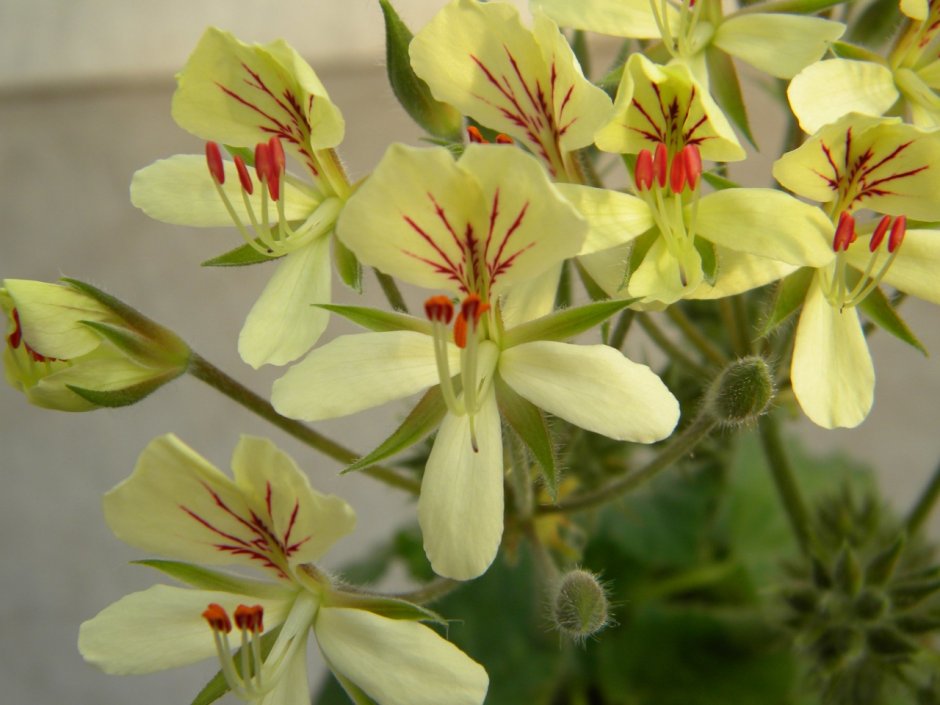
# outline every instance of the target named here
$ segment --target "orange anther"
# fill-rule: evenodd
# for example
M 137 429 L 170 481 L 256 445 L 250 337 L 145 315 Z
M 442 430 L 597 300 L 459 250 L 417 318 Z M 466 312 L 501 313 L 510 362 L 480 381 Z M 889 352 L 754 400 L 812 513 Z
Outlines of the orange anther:
M 260 605 L 249 606 L 243 605 L 238 605 L 234 612 L 234 620 L 235 624 L 240 630 L 247 631 L 254 633 L 261 633 L 263 630 L 263 607 Z
M 225 174 L 220 149 L 217 143 L 210 141 L 206 143 L 205 150 L 207 162 L 210 173 L 217 184 L 223 184 L 225 179 Z
M 476 294 L 470 293 L 461 304 L 461 315 L 469 321 L 472 318 L 474 325 L 478 324 L 480 318 L 489 308 L 489 304 L 481 301 L 480 297 Z
M 644 149 L 639 152 L 634 172 L 634 180 L 637 191 L 644 191 L 649 190 L 652 186 L 654 178 L 652 153 L 648 149 Z
M 906 216 L 902 215 L 896 218 L 892 227 L 891 230 L 888 241 L 888 249 L 889 253 L 894 253 L 901 244 L 906 233 Z
M 209 624 L 212 629 L 226 634 L 231 632 L 232 627 L 231 622 L 225 610 L 218 603 L 210 603 L 202 615 Z
M 497 134 L 495 139 L 496 143 L 501 144 L 513 144 L 514 140 L 509 136 L 503 133 Z
M 234 161 L 239 179 L 243 189 L 250 195 L 253 193 L 253 183 L 246 165 L 243 159 L 239 155 L 234 155 Z
M 847 250 L 852 241 L 855 236 L 855 221 L 853 216 L 847 211 L 843 211 L 840 216 L 833 241 L 833 251 L 838 252 Z
M 448 326 L 453 317 L 454 307 L 452 302 L 447 296 L 441 295 L 437 295 L 429 298 L 425 303 L 425 311 L 428 319 L 434 322 L 441 322 Z
M 273 166 L 278 175 L 284 172 L 286 163 L 285 154 L 281 142 L 277 136 L 272 136 L 268 143 L 271 151 Z
M 891 217 L 886 215 L 879 222 L 872 234 L 869 245 L 870 251 L 873 252 L 878 249 L 884 239 L 892 220 Z
M 670 187 L 673 193 L 680 194 L 684 188 L 686 181 L 686 163 L 683 152 L 679 152 L 673 157 L 670 169 Z
M 691 190 L 695 190 L 698 184 L 702 171 L 702 161 L 700 152 L 698 146 L 690 143 L 683 148 L 682 153 L 685 163 L 685 170 L 686 182 Z
M 661 189 L 666 186 L 668 174 L 668 156 L 665 144 L 659 143 L 656 148 L 653 161 L 653 175 Z
M 486 144 L 489 142 L 483 136 L 479 129 L 476 126 L 470 125 L 467 128 L 468 139 L 472 143 L 477 143 Z
M 255 150 L 255 168 L 259 179 L 267 186 L 269 194 L 272 200 L 277 201 L 279 197 L 280 173 L 277 168 L 276 159 L 272 149 L 271 142 L 266 143 L 257 143 Z

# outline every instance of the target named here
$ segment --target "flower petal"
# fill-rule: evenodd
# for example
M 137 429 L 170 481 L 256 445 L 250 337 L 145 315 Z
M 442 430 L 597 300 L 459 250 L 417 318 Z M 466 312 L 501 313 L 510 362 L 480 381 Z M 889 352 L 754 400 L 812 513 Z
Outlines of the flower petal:
M 500 357 L 499 374 L 515 391 L 536 405 L 580 427 L 619 440 L 649 443 L 667 437 L 675 427 L 679 416 L 678 402 L 655 373 L 646 366 L 632 362 L 615 349 L 604 345 L 583 346 L 549 341 L 538 341 L 519 345 L 504 351 Z
M 273 386 L 272 403 L 279 412 L 289 417 L 312 421 L 343 416 L 413 394 L 435 384 L 439 379 L 432 337 L 412 331 L 394 331 L 341 336 L 314 350 L 302 361 L 289 369 Z M 459 365 L 459 350 L 453 345 L 448 347 L 450 369 L 457 370 Z
M 418 506 L 419 521 L 423 534 L 425 551 L 435 572 L 440 575 L 458 580 L 472 579 L 485 572 L 496 556 L 503 531 L 503 462 L 500 420 L 494 393 L 490 389 L 473 419 L 478 450 L 472 448 L 469 416 L 448 413 L 442 422 L 426 465 Z
M 696 248 L 687 245 L 678 256 L 669 249 L 664 238 L 660 234 L 644 255 L 642 261 L 630 275 L 626 289 L 628 296 L 669 304 L 681 298 L 701 284 L 704 275 L 700 256 Z
M 285 546 L 291 565 L 316 561 L 339 539 L 348 534 L 355 528 L 356 518 L 352 508 L 342 499 L 334 495 L 325 495 L 312 488 L 307 476 L 297 466 L 293 459 L 267 439 L 242 435 L 233 453 L 232 466 L 235 482 L 252 508 L 253 514 L 261 518 L 273 535 Z
M 892 264 L 884 276 L 883 281 L 900 290 L 936 304 L 940 305 L 940 239 L 940 231 L 930 230 L 909 230 L 906 234 Z M 848 249 L 847 255 L 850 263 L 858 269 L 864 271 L 871 255 L 866 239 L 860 239 Z
M 697 233 L 718 245 L 745 253 L 779 260 L 794 265 L 820 267 L 833 260 L 834 254 L 831 247 L 832 223 L 819 208 L 804 203 L 778 190 L 758 188 L 733 188 L 714 192 L 700 199 L 695 210 L 694 226 Z M 691 218 L 692 206 L 687 211 L 687 218 Z
M 810 134 L 852 112 L 875 116 L 881 115 L 895 103 L 900 95 L 895 87 L 893 75 L 887 67 L 871 62 L 842 59 L 832 59 L 811 64 L 794 77 L 787 90 L 790 105 L 803 130 Z
M 310 688 L 307 667 L 307 645 L 308 637 L 306 633 L 295 638 L 303 639 L 301 643 L 287 656 L 289 660 L 272 689 L 259 701 L 258 705 L 311 705 Z
M 555 186 L 588 223 L 589 231 L 578 255 L 585 255 L 617 246 L 630 241 L 652 227 L 654 222 L 649 206 L 641 199 L 635 196 L 616 191 L 577 184 L 560 183 Z
M 330 238 L 324 234 L 307 245 L 285 256 L 276 266 L 276 270 L 250 311 L 239 336 L 238 351 L 243 360 L 256 369 L 265 364 L 284 365 L 306 353 L 316 342 L 327 326 L 329 312 L 313 304 L 329 303 L 331 292 L 331 267 L 329 254 Z
M 929 0 L 900 0 L 900 9 L 902 13 L 915 20 L 922 21 L 926 20 L 928 14 Z
M 232 226 L 233 221 L 214 185 L 204 157 L 196 155 L 178 155 L 156 162 L 134 173 L 131 185 L 131 202 L 151 218 L 167 223 L 199 227 Z M 303 221 L 314 211 L 318 203 L 310 194 L 297 188 L 287 180 L 283 180 L 281 185 L 285 214 L 288 221 Z M 236 213 L 245 225 L 250 223 L 241 192 L 241 185 L 233 162 L 226 159 L 223 163 L 225 175 L 223 188 Z M 256 183 L 254 191 L 249 200 L 256 214 L 261 213 L 262 187 Z
M 718 26 L 713 43 L 722 50 L 754 66 L 764 72 L 779 78 L 791 78 L 805 67 L 820 59 L 833 41 L 841 37 L 845 30 L 844 24 L 821 18 L 787 14 L 753 13 L 729 17 Z
M 649 0 L 580 0 L 576 3 L 569 0 L 529 0 L 533 10 L 539 10 L 553 19 L 561 26 L 591 31 L 615 36 L 648 39 L 661 39 L 661 34 L 650 9 Z M 679 25 L 679 14 L 672 5 L 666 5 L 667 21 L 674 27 Z
M 79 632 L 78 647 L 83 657 L 109 674 L 144 674 L 197 662 L 215 655 L 216 651 L 212 631 L 201 614 L 210 603 L 219 603 L 230 615 L 246 598 L 231 593 L 199 590 L 162 585 L 156 585 L 148 589 L 125 596 L 82 624 Z M 284 599 L 267 600 L 251 597 L 249 602 L 262 604 L 265 624 L 270 628 L 284 621 L 294 594 L 286 589 Z
M 323 606 L 319 611 L 314 629 L 318 642 L 331 668 L 353 683 L 381 705 L 481 705 L 488 689 L 488 678 L 483 668 L 456 647 L 428 627 L 413 621 L 389 619 L 363 610 Z
M 818 273 L 807 294 L 797 328 L 791 367 L 791 378 L 794 392 L 803 411 L 816 424 L 826 428 L 846 427 L 851 428 L 860 424 L 868 414 L 872 405 L 875 379 L 873 365 L 855 307 L 848 307 L 841 311 L 829 304 L 824 294 Z
M 691 299 L 717 299 L 738 294 L 771 283 L 795 271 L 799 267 L 781 261 L 747 254 L 719 246 L 717 250 L 718 268 L 718 278 L 713 286 L 705 282 L 684 297 Z

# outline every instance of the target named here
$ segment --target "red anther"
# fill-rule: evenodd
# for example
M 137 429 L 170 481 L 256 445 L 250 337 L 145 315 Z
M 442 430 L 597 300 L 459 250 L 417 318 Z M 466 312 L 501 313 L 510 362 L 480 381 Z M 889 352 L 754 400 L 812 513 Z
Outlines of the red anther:
M 480 297 L 476 294 L 469 294 L 461 304 L 461 315 L 469 321 L 472 318 L 474 325 L 478 323 L 482 314 L 486 312 L 489 308 L 489 304 L 481 301 Z
M 496 143 L 501 144 L 514 144 L 514 140 L 509 136 L 503 133 L 497 134 L 495 139 Z
M 875 252 L 881 244 L 886 234 L 891 223 L 891 217 L 886 215 L 879 222 L 871 236 L 869 247 L 871 252 Z
M 673 193 L 677 194 L 681 193 L 684 188 L 686 181 L 686 162 L 683 152 L 679 152 L 673 156 L 669 175 L 670 177 L 670 186 Z
M 220 185 L 224 183 L 225 175 L 220 149 L 217 143 L 210 141 L 206 143 L 205 150 L 208 167 L 213 179 Z
M 255 162 L 255 168 L 257 176 L 262 183 L 266 183 L 269 179 L 271 171 L 271 164 L 272 160 L 270 150 L 270 145 L 267 143 L 257 143 L 254 154 Z
M 454 323 L 454 343 L 461 349 L 465 348 L 467 343 L 467 321 L 462 312 L 458 314 Z
M 653 175 L 661 189 L 666 186 L 668 174 L 668 166 L 667 162 L 668 158 L 666 147 L 661 143 L 656 146 L 653 162 Z
M 838 252 L 847 250 L 852 241 L 855 234 L 855 221 L 853 216 L 847 211 L 843 211 L 840 215 L 839 222 L 834 236 L 833 245 L 833 251 Z
M 202 614 L 213 630 L 225 633 L 230 633 L 232 628 L 231 622 L 225 610 L 218 603 L 210 603 L 207 608 Z
M 269 141 L 269 142 L 274 168 L 278 175 L 282 174 L 284 172 L 286 164 L 285 154 L 281 142 L 277 136 L 272 136 Z
M 634 170 L 634 178 L 636 189 L 641 192 L 648 190 L 652 187 L 653 181 L 653 158 L 651 152 L 646 149 L 642 149 L 638 155 L 637 161 Z
M 447 296 L 441 295 L 438 295 L 428 298 L 424 305 L 426 314 L 429 320 L 436 322 L 441 322 L 448 326 L 453 317 L 454 307 L 452 302 Z
M 234 621 L 236 626 L 241 630 L 259 634 L 263 631 L 263 607 L 260 605 L 249 606 L 243 605 L 238 605 L 234 612 Z
M 489 142 L 483 136 L 479 129 L 472 125 L 468 125 L 467 130 L 468 138 L 471 143 L 477 143 L 486 144 Z
M 22 341 L 22 330 L 17 309 L 13 308 L 11 313 L 14 325 L 14 331 L 7 336 L 8 343 L 12 349 L 17 349 Z
M 896 218 L 892 227 L 891 230 L 888 241 L 888 249 L 889 253 L 894 253 L 899 246 L 901 245 L 906 233 L 906 216 L 902 215 Z
M 684 147 L 681 153 L 683 156 L 685 163 L 686 180 L 691 190 L 696 190 L 702 171 L 702 160 L 698 145 L 690 144 Z
M 253 192 L 253 182 L 247 167 L 243 159 L 239 155 L 234 155 L 234 161 L 237 172 L 242 187 L 250 196 Z

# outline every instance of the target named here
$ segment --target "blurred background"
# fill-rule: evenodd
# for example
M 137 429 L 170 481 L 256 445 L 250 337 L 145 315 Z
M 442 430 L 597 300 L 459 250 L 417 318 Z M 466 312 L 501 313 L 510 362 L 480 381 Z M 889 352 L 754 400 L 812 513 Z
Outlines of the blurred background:
M 253 371 L 238 359 L 234 344 L 245 315 L 271 273 L 269 265 L 239 269 L 200 269 L 197 263 L 239 244 L 235 231 L 190 230 L 154 222 L 130 206 L 128 188 L 133 171 L 171 154 L 201 152 L 203 143 L 179 129 L 169 117 L 173 80 L 207 24 L 230 30 L 246 42 L 285 38 L 311 62 L 347 120 L 347 135 L 339 150 L 354 180 L 366 175 L 391 141 L 416 142 L 420 134 L 400 109 L 385 82 L 382 14 L 376 0 L 164 0 L 158 4 L 120 0 L 0 0 L 0 277 L 52 280 L 66 274 L 100 286 L 177 332 L 201 354 L 263 395 L 279 370 Z M 142 557 L 113 538 L 99 511 L 101 495 L 129 474 L 141 449 L 155 436 L 172 430 L 224 470 L 239 433 L 267 434 L 296 458 L 318 489 L 342 495 L 358 511 L 360 528 L 331 552 L 325 567 L 335 569 L 414 517 L 414 504 L 404 495 L 360 476 L 337 477 L 338 464 L 316 455 L 192 378 L 182 378 L 133 408 L 72 415 L 34 409 L 9 387 L 0 386 L 0 537 L 0 688 L 5 702 L 149 705 L 187 703 L 218 667 L 211 661 L 167 675 L 110 678 L 82 661 L 75 647 L 79 624 L 122 595 L 152 585 L 157 575 L 127 562 Z M 906 508 L 940 458 L 940 363 L 879 332 L 871 340 L 878 377 L 875 410 L 858 430 L 824 432 L 801 420 L 794 426 L 814 449 L 847 451 L 876 465 L 892 502 Z M 367 451 L 386 435 L 408 407 L 403 404 L 347 419 L 317 424 L 318 429 L 358 451 Z M 766 185 L 780 132 L 771 112 L 751 118 L 764 152 L 748 162 L 748 184 Z M 913 300 L 904 309 L 911 325 L 931 350 L 940 350 L 938 309 Z M 415 31 L 443 4 L 441 0 L 395 0 L 401 16 Z M 627 349 L 633 359 L 650 359 L 653 350 L 639 337 Z M 375 282 L 367 277 L 367 303 L 383 304 Z M 327 337 L 351 330 L 334 319 Z M 352 292 L 339 289 L 338 300 L 362 303 Z M 763 91 L 750 86 L 753 101 L 766 101 Z

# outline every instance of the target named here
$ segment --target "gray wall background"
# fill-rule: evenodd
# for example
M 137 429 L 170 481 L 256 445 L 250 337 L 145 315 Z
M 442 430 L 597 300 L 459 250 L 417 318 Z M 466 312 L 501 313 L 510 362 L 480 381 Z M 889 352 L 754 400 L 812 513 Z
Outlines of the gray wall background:
M 284 37 L 309 58 L 347 119 L 347 137 L 340 150 L 354 179 L 367 174 L 389 142 L 419 137 L 387 89 L 381 64 L 383 23 L 374 0 L 257 2 L 228 0 L 166 0 L 160 4 L 114 0 L 0 0 L 0 276 L 52 280 L 66 274 L 99 285 L 180 333 L 197 351 L 264 395 L 278 370 L 252 371 L 239 360 L 234 347 L 238 328 L 270 273 L 267 266 L 236 270 L 200 269 L 197 263 L 238 243 L 233 231 L 190 230 L 153 222 L 129 205 L 128 187 L 133 171 L 167 155 L 200 151 L 203 145 L 173 124 L 169 114 L 172 79 L 207 23 L 233 30 L 245 41 Z M 193 379 L 182 378 L 132 409 L 72 415 L 33 409 L 5 385 L 0 388 L 0 536 L 0 689 L 4 702 L 151 705 L 188 702 L 216 668 L 213 663 L 146 677 L 108 677 L 83 663 L 74 646 L 79 624 L 116 598 L 154 583 L 155 574 L 127 562 L 143 556 L 119 543 L 105 527 L 100 511 L 100 495 L 129 474 L 140 451 L 153 436 L 173 430 L 223 469 L 240 432 L 268 435 L 294 455 L 318 488 L 344 496 L 357 510 L 361 522 L 356 534 L 340 543 L 326 562 L 328 569 L 360 554 L 415 512 L 405 496 L 358 476 L 336 477 L 338 465 L 314 454 Z M 940 365 L 879 332 L 871 339 L 878 377 L 875 411 L 859 429 L 826 433 L 802 421 L 795 425 L 814 448 L 848 450 L 878 466 L 887 492 L 902 507 L 912 500 L 940 457 Z M 387 434 L 408 405 L 394 405 L 372 414 L 318 424 L 317 428 L 358 450 L 367 450 Z M 931 349 L 940 350 L 937 308 L 915 301 L 904 307 L 911 323 Z M 760 116 L 754 122 L 768 154 L 748 162 L 752 184 L 767 184 L 775 136 L 773 120 Z M 436 0 L 399 0 L 396 5 L 415 29 L 443 3 Z M 628 350 L 636 360 L 655 354 L 639 337 Z M 380 304 L 381 298 L 372 279 L 367 280 L 369 302 Z M 334 320 L 329 337 L 350 329 Z M 339 289 L 339 300 L 353 302 L 356 295 Z

